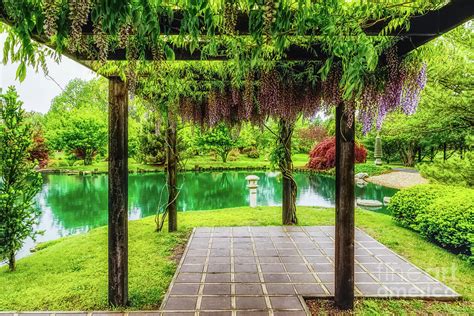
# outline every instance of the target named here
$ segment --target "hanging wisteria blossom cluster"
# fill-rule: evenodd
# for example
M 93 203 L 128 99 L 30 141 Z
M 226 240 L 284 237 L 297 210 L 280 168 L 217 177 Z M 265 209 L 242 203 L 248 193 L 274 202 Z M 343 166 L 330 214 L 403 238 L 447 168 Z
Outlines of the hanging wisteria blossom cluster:
M 426 63 L 419 67 L 411 67 L 403 64 L 394 51 L 389 51 L 387 55 L 387 80 L 382 88 L 375 82 L 367 82 L 361 97 L 359 109 L 359 119 L 363 125 L 363 134 L 369 132 L 373 125 L 373 121 L 376 120 L 376 125 L 377 129 L 381 128 L 383 120 L 389 112 L 393 111 L 400 107 L 407 114 L 412 114 L 415 112 L 420 99 L 420 95 L 425 86 L 427 80 L 426 71 Z
M 232 87 L 210 91 L 204 100 L 198 101 L 187 98 L 181 98 L 180 113 L 184 120 L 211 127 L 223 122 L 231 125 L 246 121 L 258 125 L 262 125 L 268 117 L 277 118 L 286 118 L 294 121 L 301 113 L 306 117 L 313 117 L 321 108 L 321 98 L 319 94 L 321 89 L 289 81 L 285 82 L 281 81 L 277 72 L 273 71 L 262 74 L 258 81 L 254 81 L 254 74 L 249 74 L 242 89 Z
M 360 97 L 348 100 L 343 100 L 343 93 L 340 83 L 342 72 L 341 67 L 335 64 L 326 79 L 316 84 L 311 84 L 309 80 L 295 80 L 291 78 L 282 78 L 277 70 L 265 72 L 259 74 L 249 73 L 242 87 L 238 88 L 232 86 L 211 90 L 206 97 L 197 101 L 187 97 L 181 98 L 180 113 L 183 119 L 205 126 L 212 127 L 219 123 L 224 122 L 231 125 L 246 121 L 261 126 L 267 118 L 283 118 L 289 121 L 295 120 L 299 115 L 309 118 L 313 117 L 320 111 L 329 112 L 332 107 L 344 102 L 349 124 L 352 124 L 355 112 L 363 126 L 363 132 L 367 133 L 375 124 L 379 130 L 386 114 L 400 107 L 407 114 L 414 114 L 420 98 L 420 94 L 426 84 L 426 65 L 415 67 L 403 64 L 394 52 L 388 52 L 387 57 L 387 64 L 384 71 L 384 78 L 367 79 Z

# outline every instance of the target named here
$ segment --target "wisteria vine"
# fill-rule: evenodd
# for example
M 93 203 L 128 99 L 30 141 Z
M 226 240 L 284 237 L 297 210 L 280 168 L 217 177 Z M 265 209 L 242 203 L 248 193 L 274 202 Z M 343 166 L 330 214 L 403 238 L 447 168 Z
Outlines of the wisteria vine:
M 284 77 L 275 69 L 258 74 L 251 72 L 247 75 L 243 87 L 239 88 L 231 86 L 213 89 L 204 97 L 197 100 L 188 95 L 181 98 L 180 114 L 184 120 L 189 121 L 205 126 L 212 127 L 221 122 L 231 125 L 238 124 L 245 121 L 262 126 L 267 118 L 285 118 L 289 120 L 295 120 L 300 114 L 309 119 L 321 110 L 327 113 L 334 107 L 344 102 L 349 119 L 349 124 L 352 124 L 355 112 L 362 125 L 363 133 L 367 133 L 375 126 L 379 130 L 387 113 L 400 109 L 407 114 L 413 114 L 419 102 L 421 93 L 426 83 L 426 64 L 412 63 L 405 63 L 391 50 L 386 57 L 386 65 L 378 77 L 368 76 L 363 90 L 360 97 L 347 100 L 343 100 L 343 92 L 340 86 L 341 69 L 339 65 L 335 65 L 328 75 L 327 80 L 321 80 L 316 84 L 312 84 L 304 78 L 297 80 L 292 77 Z

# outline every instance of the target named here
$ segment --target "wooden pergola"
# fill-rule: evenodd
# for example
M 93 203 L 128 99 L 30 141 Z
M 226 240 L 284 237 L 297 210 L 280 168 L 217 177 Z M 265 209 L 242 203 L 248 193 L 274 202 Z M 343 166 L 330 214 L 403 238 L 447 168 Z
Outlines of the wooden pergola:
M 119 77 L 109 77 L 109 145 L 108 228 L 108 295 L 110 306 L 126 306 L 128 299 L 128 103 L 129 98 L 127 84 Z M 349 127 L 349 118 L 343 102 L 336 109 L 336 218 L 335 261 L 335 301 L 337 306 L 344 309 L 353 308 L 354 296 L 354 176 L 354 144 L 355 132 L 354 123 Z M 410 27 L 406 30 L 396 30 L 386 35 L 400 38 L 395 44 L 397 53 L 402 56 L 474 17 L 474 0 L 453 0 L 444 7 L 410 19 Z M 285 60 L 298 60 L 305 61 L 326 59 L 320 46 L 316 44 L 309 49 L 293 45 L 286 51 Z M 180 12 L 176 11 L 172 20 L 167 17 L 158 17 L 163 29 L 169 30 L 169 35 L 178 34 L 180 27 Z M 185 48 L 174 47 L 175 60 L 201 60 L 201 53 L 199 49 L 192 52 Z M 249 34 L 249 16 L 243 13 L 238 13 L 236 28 L 240 35 Z M 119 48 L 108 52 L 107 60 L 127 60 L 127 53 L 125 49 Z M 369 35 L 377 35 L 388 21 L 375 23 L 363 30 Z M 13 24 L 0 1 L 0 21 L 11 25 Z M 84 36 L 93 34 L 93 25 L 90 19 L 81 30 Z M 86 61 L 91 59 L 78 53 L 71 53 L 67 55 L 78 61 Z M 226 60 L 226 55 L 207 56 L 207 60 Z M 145 60 L 154 60 L 151 48 L 145 52 Z M 41 43 L 48 43 L 38 34 L 33 34 L 32 38 Z

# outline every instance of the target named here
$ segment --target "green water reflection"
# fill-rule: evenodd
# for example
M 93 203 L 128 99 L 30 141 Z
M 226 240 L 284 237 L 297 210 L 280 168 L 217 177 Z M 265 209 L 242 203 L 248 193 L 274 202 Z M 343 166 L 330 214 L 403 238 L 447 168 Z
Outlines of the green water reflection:
M 60 236 L 76 233 L 107 224 L 107 175 L 87 176 L 45 175 L 44 188 L 37 199 L 43 211 L 41 226 L 51 233 L 55 233 Z M 183 173 L 178 176 L 181 190 L 178 200 L 178 209 L 182 211 L 199 210 L 207 210 L 232 207 L 245 206 L 249 203 L 245 179 L 249 172 L 208 172 L 204 173 Z M 155 214 L 165 202 L 167 193 L 164 187 L 165 177 L 164 173 L 151 173 L 147 174 L 132 174 L 129 178 L 129 213 L 130 219 L 136 219 Z M 334 206 L 335 192 L 335 180 L 331 177 L 299 173 L 294 175 L 299 187 L 297 205 L 306 205 L 326 207 Z M 274 172 L 255 172 L 260 178 L 258 192 L 258 205 L 274 206 L 281 204 L 281 186 L 279 174 Z M 384 196 L 392 196 L 396 190 L 371 184 L 361 188 L 356 186 L 356 197 L 366 199 L 373 199 L 382 201 Z

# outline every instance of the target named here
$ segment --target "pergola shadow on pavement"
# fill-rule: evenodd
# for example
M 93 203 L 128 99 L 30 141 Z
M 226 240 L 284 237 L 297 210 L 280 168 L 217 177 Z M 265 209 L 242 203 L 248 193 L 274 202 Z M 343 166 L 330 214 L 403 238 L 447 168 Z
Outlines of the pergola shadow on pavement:
M 335 226 L 278 226 L 276 227 L 231 227 L 197 228 L 193 231 L 174 278 L 162 305 L 163 315 L 193 315 L 198 312 L 202 315 L 218 311 L 218 315 L 288 315 L 304 315 L 308 313 L 304 298 L 334 298 L 335 251 L 334 246 Z M 445 300 L 455 300 L 461 298 L 457 293 L 389 249 L 359 229 L 355 231 L 355 295 L 359 297 L 388 298 L 415 298 Z

